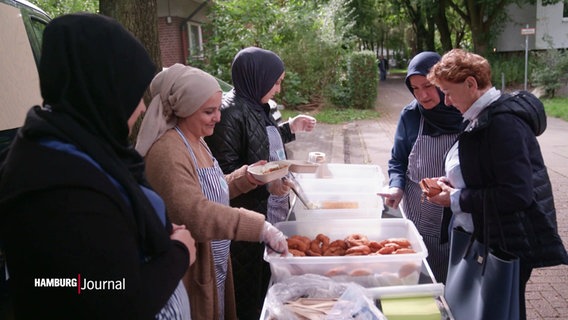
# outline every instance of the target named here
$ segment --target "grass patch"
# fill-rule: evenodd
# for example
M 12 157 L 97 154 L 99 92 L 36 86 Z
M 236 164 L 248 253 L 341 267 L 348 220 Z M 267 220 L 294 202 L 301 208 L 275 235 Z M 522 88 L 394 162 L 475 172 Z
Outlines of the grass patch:
M 543 98 L 542 101 L 544 105 L 547 116 L 559 118 L 568 121 L 568 98 L 564 97 L 556 97 L 554 98 Z
M 306 113 L 316 118 L 318 122 L 322 123 L 331 124 L 339 124 L 359 120 L 365 120 L 376 119 L 380 117 L 379 113 L 377 111 L 368 109 L 363 110 L 359 109 L 342 109 L 326 108 L 324 107 L 316 112 L 310 113 Z M 298 111 L 285 109 L 281 110 L 282 116 L 283 121 L 287 121 L 287 119 L 295 116 L 301 113 Z

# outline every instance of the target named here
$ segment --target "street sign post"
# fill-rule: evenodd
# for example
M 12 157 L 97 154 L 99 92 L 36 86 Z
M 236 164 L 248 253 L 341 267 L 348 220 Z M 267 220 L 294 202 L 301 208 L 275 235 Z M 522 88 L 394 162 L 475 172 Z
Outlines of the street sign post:
M 524 90 L 527 90 L 527 83 L 528 63 L 528 51 L 529 41 L 528 39 L 530 35 L 534 35 L 536 32 L 535 28 L 529 28 L 529 26 L 527 23 L 526 28 L 521 28 L 521 35 L 525 35 L 525 65 L 524 86 Z

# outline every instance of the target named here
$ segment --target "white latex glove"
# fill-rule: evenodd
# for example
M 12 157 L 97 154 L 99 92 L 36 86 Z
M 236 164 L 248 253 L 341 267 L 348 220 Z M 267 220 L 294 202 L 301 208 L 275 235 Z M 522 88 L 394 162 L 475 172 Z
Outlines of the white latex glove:
M 288 246 L 286 238 L 282 232 L 270 223 L 265 220 L 261 234 L 260 241 L 265 243 L 268 249 L 268 252 L 276 252 L 285 257 L 288 253 Z
M 289 118 L 288 122 L 290 126 L 292 133 L 305 132 L 309 132 L 313 130 L 316 124 L 316 119 L 310 116 L 306 115 L 299 115 L 293 118 Z
M 269 193 L 273 195 L 282 196 L 288 194 L 290 190 L 290 187 L 287 182 L 282 181 L 282 179 L 277 179 L 273 181 L 272 181 L 267 184 L 267 189 Z
M 392 187 L 387 190 L 389 191 L 377 193 L 377 195 L 382 196 L 385 200 L 385 204 L 390 207 L 398 210 L 398 206 L 402 199 L 404 191 L 401 189 L 396 187 Z

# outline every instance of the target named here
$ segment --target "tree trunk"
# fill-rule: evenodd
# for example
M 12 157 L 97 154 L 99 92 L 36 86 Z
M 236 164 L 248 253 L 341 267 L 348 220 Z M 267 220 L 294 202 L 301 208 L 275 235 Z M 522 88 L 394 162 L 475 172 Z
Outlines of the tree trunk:
M 162 70 L 160 45 L 159 44 L 157 13 L 157 4 L 156 0 L 139 1 L 137 0 L 99 0 L 99 10 L 101 14 L 114 18 L 118 21 L 137 38 L 138 38 L 148 52 L 156 67 L 156 73 Z M 142 116 L 136 122 L 129 138 L 132 144 L 134 144 L 141 124 Z M 147 106 L 151 100 L 149 90 L 145 91 L 144 100 Z
M 448 22 L 446 15 L 447 4 L 446 0 L 439 0 L 437 9 L 436 18 L 436 25 L 438 29 L 440 36 L 440 40 L 442 47 L 443 52 L 450 51 L 453 47 L 451 38 L 451 34 Z M 455 42 L 458 43 L 460 42 Z
M 99 0 L 99 7 L 100 13 L 114 18 L 122 24 L 138 38 L 145 47 L 156 66 L 156 72 L 161 71 L 161 55 L 158 32 L 157 11 L 157 0 L 151 0 L 143 1 L 135 0 Z

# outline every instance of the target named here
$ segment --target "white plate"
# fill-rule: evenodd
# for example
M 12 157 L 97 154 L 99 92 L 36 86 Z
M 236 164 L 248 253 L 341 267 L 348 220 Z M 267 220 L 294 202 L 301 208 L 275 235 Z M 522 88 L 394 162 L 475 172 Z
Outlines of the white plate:
M 249 172 L 253 175 L 254 178 L 264 183 L 267 183 L 281 178 L 287 175 L 289 171 L 290 163 L 286 161 L 274 161 L 266 163 L 265 165 L 249 166 L 247 170 Z M 274 165 L 278 165 L 279 168 L 276 170 L 266 171 Z

